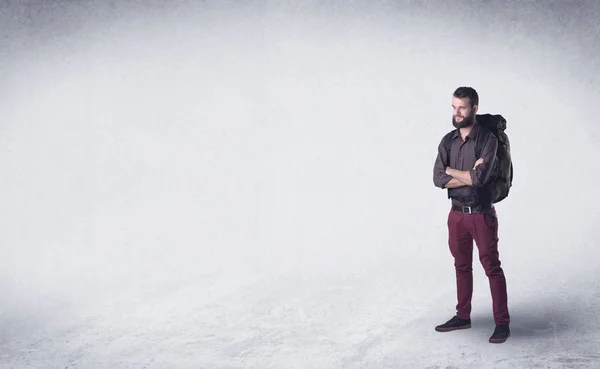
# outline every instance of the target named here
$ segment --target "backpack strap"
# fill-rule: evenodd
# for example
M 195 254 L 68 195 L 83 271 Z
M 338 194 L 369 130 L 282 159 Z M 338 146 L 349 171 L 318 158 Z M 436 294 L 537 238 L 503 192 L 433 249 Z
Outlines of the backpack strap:
M 493 134 L 491 130 L 485 127 L 480 126 L 480 130 L 477 136 L 476 140 L 475 149 L 476 157 L 477 159 L 481 158 L 481 155 L 484 147 L 489 139 L 491 134 Z M 445 165 L 449 165 L 452 143 L 452 135 L 458 130 L 452 130 L 443 137 L 444 145 L 447 155 L 448 163 Z
M 456 130 L 452 130 L 444 136 L 444 145 L 447 155 L 448 164 L 447 162 L 446 165 L 449 165 L 450 159 L 451 150 L 452 144 L 452 137 Z
M 480 130 L 477 137 L 476 142 L 475 148 L 476 156 L 477 159 L 481 158 L 481 156 L 483 148 L 489 139 L 489 135 L 493 133 L 488 129 L 486 127 L 480 126 Z

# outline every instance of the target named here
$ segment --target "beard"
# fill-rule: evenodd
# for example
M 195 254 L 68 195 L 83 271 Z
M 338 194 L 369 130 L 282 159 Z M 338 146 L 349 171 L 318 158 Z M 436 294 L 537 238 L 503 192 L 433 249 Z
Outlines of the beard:
M 472 115 L 464 116 L 460 122 L 456 122 L 456 116 L 452 116 L 452 123 L 454 127 L 458 129 L 463 128 L 469 127 L 475 123 L 474 114 L 470 114 Z

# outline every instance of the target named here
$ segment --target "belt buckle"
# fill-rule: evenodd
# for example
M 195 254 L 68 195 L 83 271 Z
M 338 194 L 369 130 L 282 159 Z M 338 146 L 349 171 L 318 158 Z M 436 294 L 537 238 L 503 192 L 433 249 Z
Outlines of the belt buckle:
M 464 213 L 471 214 L 472 212 L 472 208 L 469 206 L 462 206 L 462 212 Z

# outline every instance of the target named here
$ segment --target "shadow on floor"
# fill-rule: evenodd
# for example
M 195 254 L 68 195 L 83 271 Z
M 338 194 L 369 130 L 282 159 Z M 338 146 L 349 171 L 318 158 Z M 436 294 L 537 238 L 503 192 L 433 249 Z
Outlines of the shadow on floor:
M 530 339 L 559 340 L 565 333 L 579 325 L 578 320 L 573 308 L 569 308 L 555 301 L 551 302 L 545 300 L 530 304 L 522 304 L 510 306 L 511 322 L 510 326 L 511 332 L 511 340 Z M 479 330 L 492 331 L 495 324 L 490 310 L 489 316 L 479 313 L 473 314 L 471 318 L 472 324 L 472 329 Z

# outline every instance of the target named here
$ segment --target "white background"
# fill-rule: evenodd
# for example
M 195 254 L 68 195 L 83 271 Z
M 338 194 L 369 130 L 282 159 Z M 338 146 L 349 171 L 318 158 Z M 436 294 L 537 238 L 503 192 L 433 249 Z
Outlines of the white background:
M 598 189 L 600 50 L 598 43 L 600 7 L 596 2 L 553 2 L 542 6 L 527 2 L 380 3 L 282 2 L 179 4 L 175 5 L 72 2 L 3 3 L 0 7 L 0 178 L 0 366 L 10 368 L 569 368 L 598 366 L 600 237 Z M 515 170 L 514 186 L 508 198 L 498 205 L 501 261 L 507 277 L 512 335 L 502 346 L 487 343 L 494 328 L 488 282 L 474 252 L 475 289 L 471 330 L 440 334 L 432 329 L 454 315 L 455 293 L 453 261 L 448 250 L 446 222 L 449 208 L 446 192 L 433 186 L 432 170 L 440 138 L 451 129 L 451 94 L 462 84 L 478 89 L 481 110 L 506 117 Z

